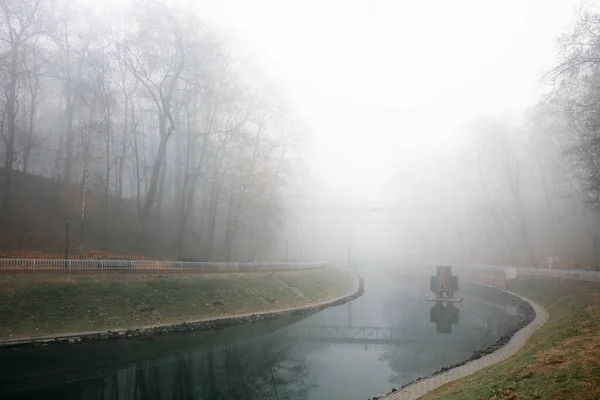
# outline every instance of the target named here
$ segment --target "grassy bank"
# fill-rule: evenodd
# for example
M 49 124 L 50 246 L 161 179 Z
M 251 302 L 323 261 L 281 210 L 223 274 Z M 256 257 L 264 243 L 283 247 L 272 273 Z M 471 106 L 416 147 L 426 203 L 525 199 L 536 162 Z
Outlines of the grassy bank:
M 591 400 L 600 398 L 600 284 L 583 282 L 537 279 L 519 279 L 511 284 L 511 290 L 528 297 L 543 305 L 550 313 L 550 320 L 530 338 L 525 346 L 516 356 L 505 362 L 483 370 L 467 378 L 446 385 L 424 397 L 424 399 L 486 399 L 579 399 Z
M 130 274 L 71 275 L 47 274 L 0 275 L 0 340 L 65 333 L 124 329 L 150 325 L 168 324 L 212 317 L 282 309 L 320 302 L 340 296 L 350 291 L 354 283 L 353 275 L 344 270 L 327 268 L 315 270 L 261 273 L 195 274 L 186 275 Z

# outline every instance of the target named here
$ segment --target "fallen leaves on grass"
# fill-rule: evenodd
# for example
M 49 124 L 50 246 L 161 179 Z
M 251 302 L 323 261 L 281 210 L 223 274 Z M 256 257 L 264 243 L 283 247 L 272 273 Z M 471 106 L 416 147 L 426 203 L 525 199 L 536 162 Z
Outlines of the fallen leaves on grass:
M 0 251 L 0 258 L 7 258 L 38 259 L 64 259 L 64 253 L 58 253 L 41 250 L 19 249 L 21 250 L 8 250 Z M 120 258 L 124 259 L 141 260 L 150 260 L 157 261 L 166 260 L 163 258 L 149 257 L 141 255 L 127 255 L 105 251 L 97 250 L 84 251 L 83 259 L 89 260 L 106 259 L 116 259 Z
M 479 400 L 510 400 L 517 399 L 518 397 L 516 393 L 514 393 L 514 388 L 510 387 L 502 389 L 497 389 L 492 392 L 491 397 L 487 398 L 488 397 L 479 396 Z

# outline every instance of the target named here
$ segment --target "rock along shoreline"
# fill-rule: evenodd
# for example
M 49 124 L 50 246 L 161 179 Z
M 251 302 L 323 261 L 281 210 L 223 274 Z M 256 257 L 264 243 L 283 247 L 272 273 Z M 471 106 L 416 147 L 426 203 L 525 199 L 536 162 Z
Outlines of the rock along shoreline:
M 398 389 L 394 388 L 389 392 L 384 395 L 375 396 L 366 400 L 375 400 L 382 399 L 412 384 L 437 375 L 470 362 L 476 360 L 501 348 L 508 343 L 515 334 L 534 320 L 536 316 L 535 310 L 528 302 L 509 292 L 501 289 L 469 282 L 465 282 L 463 285 L 467 290 L 460 290 L 463 292 L 474 293 L 486 300 L 495 301 L 501 304 L 517 306 L 517 315 L 520 316 L 519 321 L 511 326 L 500 336 L 496 342 L 481 350 L 475 350 L 471 356 L 464 360 L 455 364 L 440 369 L 428 376 L 420 377 L 401 386 Z
M 35 347 L 69 343 L 79 343 L 97 341 L 111 341 L 123 339 L 131 339 L 150 338 L 171 333 L 191 333 L 197 331 L 220 329 L 231 326 L 236 325 L 266 321 L 289 316 L 297 316 L 317 312 L 323 309 L 343 304 L 362 296 L 364 292 L 364 278 L 357 276 L 358 288 L 351 293 L 321 303 L 308 305 L 295 308 L 251 313 L 224 317 L 217 317 L 194 321 L 122 330 L 111 330 L 99 332 L 90 332 L 19 339 L 4 341 L 0 341 L 0 350 L 21 347 Z

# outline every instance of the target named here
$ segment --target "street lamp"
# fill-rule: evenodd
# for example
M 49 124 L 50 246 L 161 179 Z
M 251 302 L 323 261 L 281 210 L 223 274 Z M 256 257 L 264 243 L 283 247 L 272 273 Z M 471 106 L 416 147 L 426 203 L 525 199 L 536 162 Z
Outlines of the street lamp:
M 349 268 L 352 268 L 352 223 L 349 224 L 348 233 L 348 264 Z
M 68 261 L 69 239 L 69 234 L 70 220 L 67 216 L 64 223 L 66 236 L 65 234 L 65 268 L 68 268 Z
M 288 248 L 289 242 L 288 238 L 286 238 L 285 245 L 285 262 L 288 263 Z

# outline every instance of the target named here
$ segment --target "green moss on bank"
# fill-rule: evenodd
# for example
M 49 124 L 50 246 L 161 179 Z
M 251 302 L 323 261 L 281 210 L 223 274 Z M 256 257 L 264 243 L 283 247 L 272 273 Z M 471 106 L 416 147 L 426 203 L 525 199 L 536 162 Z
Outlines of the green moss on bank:
M 206 318 L 296 307 L 335 298 L 349 292 L 355 283 L 353 277 L 345 270 L 327 268 L 316 270 L 258 273 L 196 274 L 177 275 L 159 274 L 46 274 L 0 275 L 0 339 L 6 339 L 76 332 L 101 331 L 180 322 Z M 287 286 L 295 286 L 307 296 L 300 296 Z
M 446 385 L 422 398 L 451 400 L 466 399 L 553 399 L 600 399 L 600 284 L 574 281 L 536 279 L 520 279 L 512 284 L 511 290 L 528 297 L 544 306 L 551 313 L 548 323 L 534 333 L 525 346 L 519 353 L 507 361 L 485 369 L 469 377 Z

